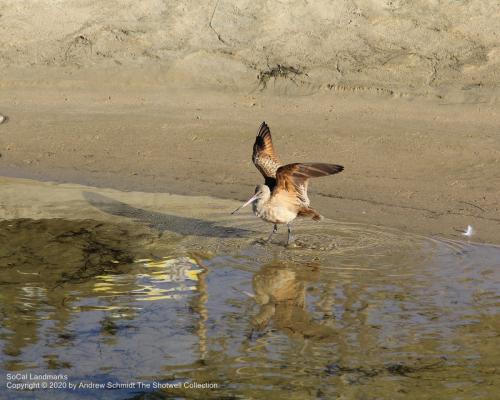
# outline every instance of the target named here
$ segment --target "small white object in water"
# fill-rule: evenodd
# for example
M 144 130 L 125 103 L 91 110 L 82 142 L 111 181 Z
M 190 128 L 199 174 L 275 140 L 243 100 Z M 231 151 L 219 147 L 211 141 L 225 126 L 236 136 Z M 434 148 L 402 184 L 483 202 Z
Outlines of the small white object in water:
M 0 114 L 0 124 L 2 124 L 6 119 L 6 117 Z
M 468 237 L 471 237 L 475 232 L 472 226 L 470 225 L 468 225 L 466 231 L 465 231 L 461 234 Z

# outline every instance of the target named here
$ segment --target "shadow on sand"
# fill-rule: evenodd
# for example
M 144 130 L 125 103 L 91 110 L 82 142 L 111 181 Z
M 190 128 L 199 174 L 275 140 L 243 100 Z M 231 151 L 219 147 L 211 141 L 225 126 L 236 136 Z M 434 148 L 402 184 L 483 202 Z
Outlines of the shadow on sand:
M 91 205 L 104 212 L 112 215 L 121 216 L 132 219 L 139 222 L 146 223 L 153 228 L 161 232 L 170 231 L 183 235 L 191 235 L 209 237 L 229 238 L 232 237 L 245 237 L 254 231 L 249 230 L 222 226 L 215 222 L 193 218 L 185 217 L 145 210 L 133 207 L 127 204 L 97 193 L 84 191 L 83 196 Z

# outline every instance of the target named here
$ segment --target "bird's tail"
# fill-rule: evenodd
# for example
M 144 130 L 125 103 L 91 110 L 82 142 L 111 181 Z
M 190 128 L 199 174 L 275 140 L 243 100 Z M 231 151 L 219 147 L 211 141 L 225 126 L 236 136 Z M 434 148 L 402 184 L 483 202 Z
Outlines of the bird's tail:
M 321 215 L 315 210 L 309 207 L 304 207 L 300 209 L 299 208 L 298 216 L 303 217 L 310 218 L 316 221 L 321 221 L 323 218 L 323 216 Z

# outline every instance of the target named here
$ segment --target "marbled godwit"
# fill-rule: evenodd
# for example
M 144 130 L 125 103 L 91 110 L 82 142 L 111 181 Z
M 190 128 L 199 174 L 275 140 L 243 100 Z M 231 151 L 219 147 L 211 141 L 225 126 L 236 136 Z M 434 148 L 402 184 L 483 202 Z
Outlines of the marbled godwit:
M 288 246 L 293 242 L 291 223 L 296 217 L 308 217 L 318 221 L 323 218 L 317 211 L 310 207 L 310 201 L 307 194 L 308 178 L 326 176 L 341 172 L 344 168 L 340 165 L 321 163 L 295 163 L 283 165 L 274 150 L 270 130 L 267 124 L 263 122 L 260 127 L 253 149 L 252 161 L 265 178 L 265 184 L 256 187 L 254 196 L 232 213 L 233 214 L 251 203 L 255 215 L 275 225 L 267 240 L 271 240 L 273 234 L 277 232 L 278 224 L 287 224 L 288 230 Z

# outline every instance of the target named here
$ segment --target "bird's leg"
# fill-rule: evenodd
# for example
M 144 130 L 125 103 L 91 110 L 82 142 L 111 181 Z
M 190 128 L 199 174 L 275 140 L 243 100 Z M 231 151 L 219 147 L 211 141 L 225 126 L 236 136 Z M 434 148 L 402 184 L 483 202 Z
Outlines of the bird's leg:
M 288 236 L 287 245 L 291 245 L 293 243 L 294 239 L 292 233 L 291 224 L 287 224 L 288 228 Z
M 272 231 L 267 239 L 267 242 L 271 242 L 270 241 L 273 235 L 274 234 L 278 232 L 278 229 L 277 224 L 274 224 L 273 230 Z

